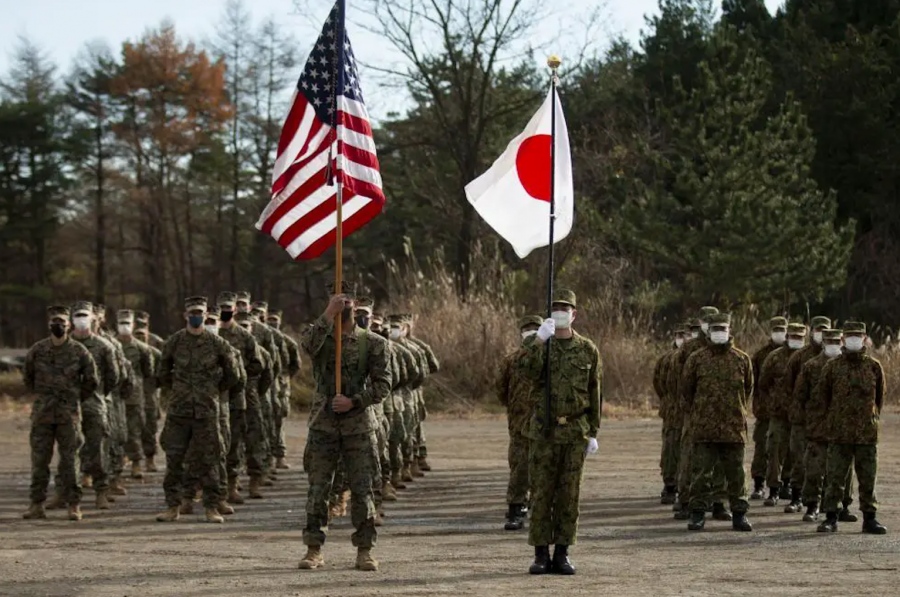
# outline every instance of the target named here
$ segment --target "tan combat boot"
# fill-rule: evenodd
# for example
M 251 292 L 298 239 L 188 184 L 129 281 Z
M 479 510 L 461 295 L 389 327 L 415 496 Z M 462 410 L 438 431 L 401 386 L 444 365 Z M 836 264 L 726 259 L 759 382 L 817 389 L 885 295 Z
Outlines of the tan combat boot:
M 388 480 L 383 482 L 382 489 L 382 499 L 385 501 L 397 501 L 398 497 L 392 483 Z
M 418 457 L 418 465 L 420 470 L 427 472 L 431 471 L 432 469 L 425 456 Z
M 321 546 L 308 546 L 306 555 L 303 558 L 298 565 L 298 569 L 314 569 L 324 567 L 325 563 L 321 550 Z
M 61 509 L 67 505 L 65 498 L 64 498 L 60 489 L 56 489 L 53 497 L 48 501 L 44 507 L 48 510 Z
M 378 571 L 378 562 L 372 557 L 370 548 L 359 547 L 358 550 L 355 569 L 363 571 Z
M 95 501 L 95 505 L 98 510 L 106 510 L 110 509 L 110 504 L 107 498 L 107 490 L 97 490 L 96 495 Z
M 131 478 L 138 480 L 143 479 L 143 473 L 141 468 L 140 461 L 132 461 L 131 470 Z
M 123 486 L 119 477 L 115 477 L 110 479 L 109 486 L 109 491 L 111 495 L 119 496 L 123 496 L 127 495 L 127 489 Z
M 234 515 L 235 511 L 228 503 L 226 500 L 220 500 L 216 507 L 217 512 L 222 515 Z
M 383 525 L 383 518 L 382 514 L 380 510 L 376 510 L 376 512 L 374 518 L 374 526 L 379 527 Z
M 161 513 L 156 516 L 156 521 L 161 522 L 173 522 L 179 520 L 180 516 L 179 510 L 179 506 L 172 506 L 165 511 Z
M 158 472 L 158 468 L 154 461 L 154 456 L 147 456 L 145 459 L 145 465 L 144 470 L 147 472 Z
M 424 473 L 420 470 L 417 459 L 414 459 L 411 463 L 410 468 L 410 472 L 412 477 L 425 477 Z
M 215 507 L 210 508 L 205 508 L 205 517 L 207 522 L 214 523 L 224 523 L 225 519 L 221 516 Z
M 273 487 L 276 479 L 269 474 L 264 474 L 261 479 L 261 485 L 267 487 Z
M 245 502 L 243 498 L 238 491 L 237 484 L 237 479 L 233 478 L 228 480 L 228 490 L 227 501 L 232 504 L 244 504 Z
M 399 471 L 396 471 L 392 473 L 390 481 L 391 485 L 396 489 L 406 489 L 407 487 L 403 481 L 402 482 L 402 477 Z
M 193 509 L 193 501 L 187 498 L 182 498 L 181 504 L 178 510 L 179 514 L 186 515 L 193 514 L 194 510 Z
M 414 481 L 414 477 L 412 476 L 411 469 L 411 464 L 405 464 L 401 472 L 401 477 L 404 482 L 408 483 Z
M 83 516 L 79 505 L 75 504 L 76 505 L 70 505 L 68 509 L 68 519 L 71 521 L 81 521 Z
M 23 519 L 30 520 L 42 519 L 46 519 L 46 515 L 44 505 L 36 502 L 31 504 L 29 508 L 23 515 Z
M 261 477 L 257 476 L 251 476 L 249 486 L 248 494 L 250 498 L 255 499 L 263 499 L 263 494 L 261 493 L 262 481 Z
M 91 475 L 86 473 L 82 475 L 81 484 L 83 488 L 93 488 L 93 479 Z
M 276 461 L 275 468 L 278 469 L 287 470 L 291 468 L 289 464 L 287 464 L 284 457 L 279 457 Z

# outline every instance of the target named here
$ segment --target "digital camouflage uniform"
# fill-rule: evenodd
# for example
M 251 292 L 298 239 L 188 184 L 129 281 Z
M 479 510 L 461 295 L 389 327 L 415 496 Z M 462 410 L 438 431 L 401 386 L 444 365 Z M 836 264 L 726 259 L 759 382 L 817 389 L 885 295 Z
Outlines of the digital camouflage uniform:
M 680 411 L 678 396 L 669 394 L 668 383 L 668 373 L 679 347 L 673 346 L 658 359 L 653 371 L 653 386 L 659 401 L 658 415 L 662 420 L 662 441 L 660 459 L 660 469 L 664 487 L 664 496 L 671 496 L 667 500 L 672 500 L 677 492 L 678 461 L 680 454 L 680 445 L 683 426 L 683 416 Z
M 248 375 L 248 380 L 244 393 L 246 404 L 245 420 L 246 428 L 242 453 L 246 459 L 247 471 L 250 481 L 249 496 L 256 499 L 262 498 L 261 488 L 264 483 L 265 475 L 268 470 L 268 455 L 270 450 L 265 419 L 266 415 L 264 404 L 274 379 L 273 372 L 273 361 L 270 353 L 256 342 L 256 358 L 260 365 L 259 377 L 254 378 Z M 237 312 L 234 317 L 239 326 L 253 337 L 253 329 L 258 326 L 250 313 Z M 235 476 L 240 466 L 237 460 L 232 460 L 232 464 L 228 467 Z
M 754 388 L 752 404 L 753 413 L 755 420 L 753 433 L 754 451 L 751 467 L 751 476 L 755 483 L 755 492 L 762 492 L 767 474 L 768 458 L 766 445 L 769 425 L 769 415 L 766 408 L 765 395 L 761 392 L 759 383 L 763 363 L 770 354 L 782 346 L 770 339 L 765 345 L 754 353 L 751 358 L 754 378 L 757 382 Z M 769 322 L 770 332 L 782 331 L 786 334 L 788 322 L 785 317 L 774 317 Z
M 282 311 L 268 311 L 267 318 L 269 326 L 280 335 L 284 343 L 286 351 L 286 360 L 282 369 L 281 384 L 279 391 L 279 399 L 280 409 L 276 414 L 273 453 L 276 459 L 283 460 L 286 455 L 286 449 L 284 423 L 290 415 L 291 409 L 291 399 L 292 379 L 299 373 L 301 366 L 301 361 L 299 345 L 290 335 L 281 330 Z M 286 464 L 282 462 L 281 466 L 287 468 Z
M 142 433 L 142 444 L 145 457 L 149 466 L 157 452 L 158 423 L 161 418 L 160 399 L 158 381 L 158 370 L 162 353 L 161 349 L 165 342 L 158 336 L 149 332 L 149 314 L 144 311 L 135 311 L 135 335 L 143 335 L 139 339 L 150 347 L 154 369 L 154 376 L 145 379 L 144 392 L 144 427 Z
M 391 483 L 400 489 L 405 487 L 403 479 L 406 466 L 411 458 L 411 447 L 413 439 L 410 435 L 410 420 L 413 415 L 412 410 L 413 397 L 414 393 L 424 382 L 425 374 L 415 353 L 400 339 L 392 336 L 391 345 L 395 350 L 406 374 L 406 383 L 392 394 L 394 405 L 394 420 L 391 427 L 389 446 L 391 465 Z M 400 326 L 400 317 L 395 315 L 390 317 L 390 328 L 399 332 Z
M 79 343 L 67 338 L 56 347 L 52 337 L 37 342 L 26 354 L 24 369 L 24 385 L 35 397 L 32 407 L 30 439 L 32 472 L 30 498 L 34 508 L 45 502 L 50 478 L 50 465 L 54 450 L 54 445 L 58 446 L 60 460 L 58 469 L 64 500 L 72 507 L 78 507 L 82 493 L 78 472 L 79 468 L 79 452 L 83 440 L 81 432 L 81 404 L 93 398 L 100 382 L 94 361 L 88 349 Z M 50 307 L 47 312 L 51 322 L 68 324 L 70 311 L 64 307 Z M 26 517 L 41 517 L 28 515 L 34 513 L 30 510 Z
M 424 422 L 427 417 L 427 410 L 425 400 L 424 386 L 419 389 L 418 398 L 419 417 L 416 432 L 417 457 L 419 466 L 423 470 L 430 470 L 430 466 L 427 463 L 427 453 L 426 440 L 424 430 Z M 422 340 L 412 336 L 412 316 L 407 316 L 410 327 L 410 333 L 407 339 L 417 346 L 425 355 L 425 366 L 427 366 L 427 375 L 434 375 L 440 371 L 440 364 L 431 346 Z
M 134 386 L 133 391 L 124 398 L 126 421 L 126 434 L 125 451 L 137 474 L 137 467 L 144 455 L 143 441 L 145 409 L 144 402 L 144 395 L 146 380 L 154 378 L 156 373 L 150 346 L 132 337 L 119 336 L 118 339 L 122 346 L 126 357 L 130 361 L 134 377 L 133 382 Z M 117 315 L 117 323 L 134 325 L 134 316 L 131 310 L 120 310 Z
M 290 373 L 288 369 L 290 357 L 288 349 L 288 343 L 284 334 L 267 323 L 268 303 L 264 301 L 255 301 L 252 305 L 251 313 L 255 320 L 254 325 L 263 326 L 272 336 L 279 366 L 279 373 L 274 377 L 270 395 L 271 410 L 267 414 L 269 421 L 267 428 L 267 435 L 268 445 L 267 464 L 274 464 L 274 459 L 278 457 L 278 445 L 283 444 L 282 431 L 283 420 L 286 415 L 285 390 L 289 385 Z M 269 467 L 274 470 L 274 465 Z
M 418 444 L 423 403 L 422 392 L 423 385 L 429 374 L 429 367 L 426 352 L 405 335 L 396 341 L 413 356 L 420 375 L 418 383 L 408 392 L 404 395 L 404 423 L 406 440 L 402 447 L 404 466 L 403 475 L 404 481 L 412 481 L 412 465 L 417 462 L 419 448 Z M 402 328 L 408 324 L 407 315 L 397 315 Z

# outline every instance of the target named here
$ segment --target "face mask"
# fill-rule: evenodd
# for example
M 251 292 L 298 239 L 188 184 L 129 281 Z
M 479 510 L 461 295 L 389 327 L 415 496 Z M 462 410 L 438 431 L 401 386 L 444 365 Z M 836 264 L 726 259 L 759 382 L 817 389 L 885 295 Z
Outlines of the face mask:
M 697 331 L 692 331 L 691 334 L 691 338 L 694 339 L 695 339 L 699 338 L 700 333 Z
M 817 344 L 822 344 L 823 337 L 823 333 L 820 331 L 814 331 L 813 334 L 813 341 Z
M 844 343 L 847 351 L 852 352 L 857 352 L 861 351 L 864 345 L 864 338 L 859 336 L 849 336 L 845 338 Z
M 717 345 L 722 345 L 727 343 L 729 338 L 729 332 L 726 330 L 718 330 L 710 333 L 710 338 L 712 342 Z
M 232 320 L 234 315 L 234 311 L 224 311 L 224 310 L 220 312 L 220 320 L 223 322 L 228 322 Z
M 86 331 L 90 329 L 91 325 L 91 318 L 87 316 L 74 317 L 72 322 L 75 329 L 79 331 Z
M 199 328 L 203 325 L 205 318 L 203 315 L 191 315 L 187 317 L 189 326 L 195 329 Z
M 825 355 L 829 358 L 835 358 L 841 354 L 841 345 L 837 344 L 826 344 L 823 349 Z
M 49 327 L 51 334 L 57 338 L 61 338 L 65 336 L 66 330 L 66 324 L 60 323 L 51 323 Z
M 559 329 L 568 329 L 571 325 L 573 317 L 572 312 L 568 311 L 555 311 L 551 313 L 551 317 L 555 323 L 555 327 Z
M 791 350 L 797 350 L 803 348 L 805 342 L 801 339 L 796 339 L 792 338 L 787 340 L 788 346 Z
M 390 333 L 390 338 L 395 341 L 400 339 L 401 335 L 400 329 L 398 328 L 391 328 Z
M 675 344 L 677 348 L 681 348 L 684 343 L 684 339 L 682 338 L 676 338 L 675 340 Z
M 708 334 L 709 330 L 709 324 L 705 322 L 701 322 L 701 329 L 704 334 Z
M 780 345 L 784 344 L 786 340 L 786 332 L 773 332 L 771 335 L 771 339 L 775 344 Z
M 356 323 L 358 327 L 365 329 L 369 328 L 369 319 L 370 319 L 368 315 L 363 314 L 356 317 Z
M 211 333 L 215 335 L 218 335 L 218 326 L 214 324 L 205 324 L 204 327 L 206 331 Z
M 126 336 L 130 336 L 132 333 L 132 329 L 133 329 L 131 324 L 120 324 L 118 327 L 118 331 L 119 335 Z
M 522 339 L 524 340 L 532 336 L 536 335 L 537 331 L 535 330 L 529 330 L 531 331 L 527 331 L 521 332 Z

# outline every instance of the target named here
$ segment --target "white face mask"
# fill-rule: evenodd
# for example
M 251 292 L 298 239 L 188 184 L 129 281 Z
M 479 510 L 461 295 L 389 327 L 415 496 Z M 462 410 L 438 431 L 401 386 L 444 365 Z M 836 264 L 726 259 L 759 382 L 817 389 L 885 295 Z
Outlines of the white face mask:
M 125 336 L 129 336 L 132 334 L 133 326 L 130 324 L 118 324 L 118 331 L 119 335 Z
M 684 343 L 684 339 L 683 337 L 679 337 L 675 339 L 675 344 L 677 348 L 681 348 Z
M 567 329 L 571 326 L 573 315 L 571 311 L 553 311 L 551 314 L 551 318 L 552 318 L 557 329 Z
M 841 345 L 837 344 L 825 344 L 823 349 L 825 355 L 829 358 L 834 358 L 841 355 Z
M 522 338 L 523 340 L 535 335 L 536 335 L 537 331 L 536 330 L 532 330 L 530 331 L 525 331 L 521 333 Z
M 848 352 L 858 352 L 862 350 L 865 342 L 864 338 L 860 336 L 849 336 L 844 339 L 844 344 Z
M 214 324 L 207 324 L 205 325 L 204 326 L 205 330 L 215 335 L 218 335 L 218 326 Z
M 708 334 L 709 330 L 709 324 L 705 322 L 701 322 L 701 329 L 704 334 Z
M 391 328 L 390 333 L 390 338 L 395 341 L 400 339 L 401 335 L 400 329 L 398 328 Z
M 771 338 L 774 343 L 778 345 L 783 345 L 786 340 L 786 332 L 774 332 L 771 334 Z
M 796 338 L 791 338 L 787 340 L 789 349 L 796 350 L 803 348 L 804 344 L 804 340 Z
M 820 331 L 814 331 L 813 334 L 813 341 L 817 344 L 822 344 L 823 337 L 823 333 Z
M 91 325 L 91 320 L 90 316 L 78 316 L 73 318 L 72 324 L 75 329 L 79 331 L 86 331 L 90 329 Z
M 700 333 L 697 331 L 692 331 L 691 334 L 691 338 L 694 339 L 695 339 L 699 338 Z
M 718 330 L 710 332 L 709 336 L 713 344 L 722 345 L 727 343 L 729 339 L 729 332 L 726 328 L 726 330 Z

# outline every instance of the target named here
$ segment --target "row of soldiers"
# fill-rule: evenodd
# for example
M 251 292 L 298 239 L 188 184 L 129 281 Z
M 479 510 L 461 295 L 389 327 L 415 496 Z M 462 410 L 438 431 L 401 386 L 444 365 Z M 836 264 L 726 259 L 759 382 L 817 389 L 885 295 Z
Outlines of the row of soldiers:
M 860 322 L 846 322 L 842 329 L 833 329 L 831 319 L 821 316 L 811 319 L 812 342 L 807 343 L 808 326 L 779 317 L 770 320 L 770 341 L 751 357 L 734 346 L 729 316 L 712 307 L 704 307 L 697 318 L 675 332 L 674 346 L 658 360 L 654 372 L 654 387 L 660 401 L 659 415 L 663 419 L 661 469 L 664 485 L 660 502 L 673 505 L 676 519 L 689 519 L 689 530 L 703 529 L 706 511 L 712 510 L 714 520 L 732 520 L 735 530 L 753 530 L 745 516 L 749 507 L 744 480 L 743 462 L 751 404 L 756 421 L 753 436 L 755 448 L 750 470 L 755 484 L 751 499 L 763 500 L 766 486 L 770 489 L 764 504 L 770 507 L 787 498 L 786 513 L 799 513 L 805 506 L 804 521 L 817 522 L 821 508 L 827 516 L 818 527 L 819 532 L 835 532 L 839 521 L 854 522 L 858 518 L 849 511 L 853 469 L 857 474 L 864 533 L 884 534 L 886 530 L 876 519 L 875 485 L 879 420 L 886 388 L 881 364 L 869 354 L 866 326 Z M 724 507 L 728 498 L 732 514 Z

